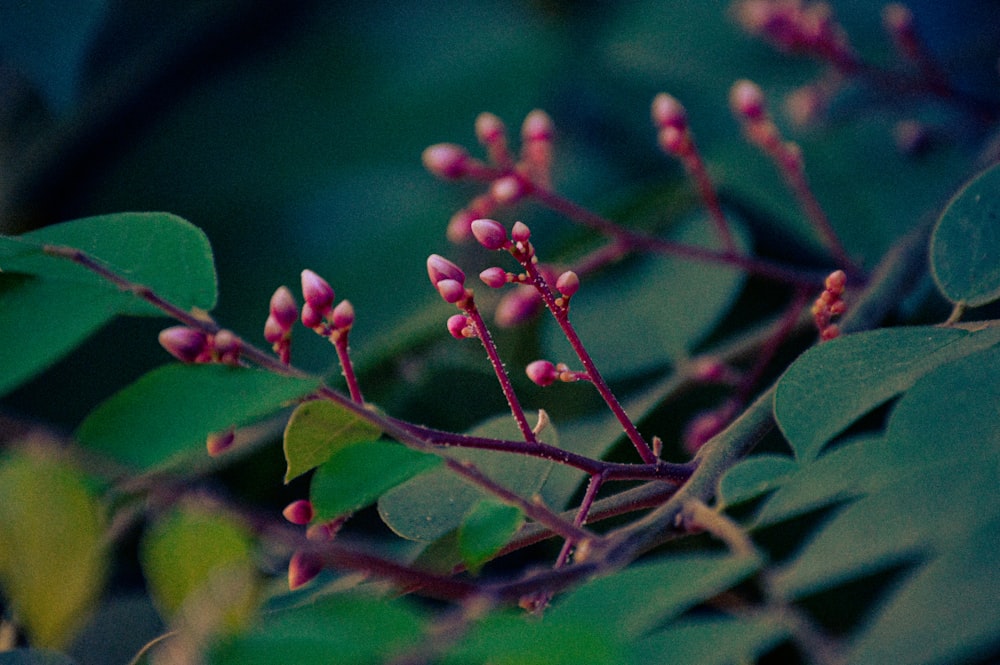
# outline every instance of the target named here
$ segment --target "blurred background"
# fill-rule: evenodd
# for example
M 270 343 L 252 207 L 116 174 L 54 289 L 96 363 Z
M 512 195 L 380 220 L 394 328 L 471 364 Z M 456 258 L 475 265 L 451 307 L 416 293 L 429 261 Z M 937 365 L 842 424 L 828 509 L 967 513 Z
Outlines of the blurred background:
M 670 91 L 688 107 L 693 129 L 727 198 L 757 222 L 757 242 L 778 230 L 777 252 L 795 253 L 812 243 L 768 164 L 743 144 L 726 106 L 726 91 L 737 77 L 757 79 L 776 99 L 817 75 L 816 63 L 783 56 L 737 29 L 725 0 L 589 2 L 475 0 L 461 3 L 231 0 L 152 2 L 133 0 L 6 0 L 0 3 L 0 232 L 13 233 L 84 216 L 130 210 L 173 211 L 205 230 L 213 245 L 220 275 L 219 321 L 252 339 L 259 335 L 270 293 L 280 284 L 295 285 L 305 266 L 323 274 L 359 311 L 352 347 L 364 366 L 428 330 L 426 309 L 435 299 L 423 277 L 425 256 L 432 251 L 463 258 L 443 237 L 447 218 L 478 190 L 437 181 L 421 168 L 420 153 L 429 144 L 448 140 L 476 148 L 472 124 L 479 111 L 493 111 L 507 122 L 515 144 L 520 121 L 533 107 L 548 110 L 558 128 L 556 188 L 587 205 L 613 215 L 662 198 L 682 179 L 674 162 L 658 153 L 647 110 L 655 92 Z M 871 264 L 902 228 L 937 204 L 965 175 L 983 137 L 983 128 L 952 123 L 939 149 L 916 164 L 901 162 L 890 137 L 892 123 L 912 111 L 877 105 L 860 90 L 832 114 L 824 131 L 794 128 L 824 202 L 853 250 Z M 167 356 L 151 341 L 161 322 L 122 321 L 75 356 L 6 400 L 10 409 L 72 427 L 98 400 Z M 913 4 L 920 30 L 958 84 L 978 95 L 996 98 L 999 19 L 996 2 L 971 0 L 942 4 L 920 0 Z M 876 62 L 892 60 L 875 1 L 833 2 L 857 49 Z M 524 217 L 543 238 L 562 237 L 570 225 L 527 206 L 503 217 L 507 223 Z M 316 370 L 330 366 L 333 354 L 303 339 L 297 362 Z M 920 112 L 937 119 L 944 111 L 931 105 Z

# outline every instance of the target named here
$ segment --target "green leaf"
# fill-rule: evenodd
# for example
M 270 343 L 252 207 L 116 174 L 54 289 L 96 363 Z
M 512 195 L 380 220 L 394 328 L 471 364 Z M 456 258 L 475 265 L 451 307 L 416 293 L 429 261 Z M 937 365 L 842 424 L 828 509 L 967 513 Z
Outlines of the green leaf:
M 125 213 L 84 219 L 53 226 L 17 237 L 0 236 L 0 337 L 6 341 L 0 349 L 0 366 L 5 367 L 0 379 L 0 394 L 6 393 L 64 356 L 116 315 L 163 315 L 160 311 L 68 259 L 46 255 L 41 248 L 46 243 L 81 248 L 124 277 L 147 286 L 183 309 L 212 309 L 216 298 L 216 281 L 211 250 L 203 232 L 178 217 L 163 213 Z
M 372 503 L 387 491 L 416 475 L 438 466 L 442 460 L 434 455 L 420 452 L 391 441 L 363 441 L 343 446 L 334 451 L 326 462 L 319 466 L 311 479 L 310 496 L 318 521 L 328 521 L 362 508 Z
M 244 634 L 226 639 L 212 649 L 207 662 L 216 665 L 271 665 L 275 663 L 295 663 L 299 665 L 375 665 L 388 662 L 424 638 L 423 628 L 424 620 L 419 612 L 402 599 L 389 599 L 355 593 L 321 596 L 304 605 L 267 614 L 252 628 Z
M 826 443 L 861 416 L 910 387 L 916 380 L 943 363 L 1000 343 L 1000 326 L 972 333 L 961 330 L 930 327 L 915 327 L 878 330 L 845 336 L 817 346 L 804 353 L 781 377 L 776 390 L 774 408 L 776 421 L 801 462 L 815 458 Z
M 36 646 L 57 649 L 65 647 L 80 628 L 100 597 L 106 576 L 105 522 L 103 509 L 93 495 L 87 480 L 77 469 L 47 451 L 31 449 L 8 454 L 0 463 L 0 581 L 15 618 L 24 628 L 31 643 Z
M 104 402 L 86 418 L 77 431 L 77 437 L 84 445 L 139 469 L 148 469 L 185 453 L 204 450 L 207 435 L 250 423 L 279 410 L 289 402 L 310 395 L 320 384 L 320 379 L 288 377 L 258 370 L 217 365 L 194 365 L 170 364 L 152 371 Z
M 740 504 L 757 498 L 780 487 L 798 468 L 797 463 L 785 455 L 764 454 L 751 457 L 734 466 L 720 479 L 717 497 L 720 506 L 725 507 Z
M 476 503 L 462 521 L 458 531 L 458 543 L 462 558 L 468 569 L 475 573 L 507 544 L 524 522 L 524 516 L 518 508 L 487 499 Z
M 678 621 L 655 633 L 631 643 L 627 662 L 637 665 L 660 662 L 665 654 L 669 654 L 670 662 L 681 663 L 685 665 L 728 665 L 732 663 L 751 663 L 788 637 L 788 630 L 779 619 L 767 616 L 735 618 L 731 617 L 708 617 Z
M 930 250 L 932 274 L 941 292 L 954 303 L 962 302 L 970 306 L 980 306 L 1000 298 L 1000 189 L 1000 165 L 995 165 L 977 176 L 960 189 L 944 210 L 933 232 Z
M 566 624 L 585 624 L 596 630 L 610 631 L 626 640 L 637 638 L 689 608 L 718 594 L 745 579 L 761 568 L 763 561 L 755 557 L 736 557 L 726 554 L 696 553 L 668 556 L 652 562 L 633 565 L 618 573 L 596 579 L 572 591 L 553 605 L 546 614 L 546 620 Z
M 287 470 L 284 479 L 286 483 L 321 464 L 340 448 L 363 441 L 372 441 L 380 438 L 381 430 L 353 413 L 327 400 L 314 400 L 299 405 L 290 418 L 284 432 L 284 451 L 287 464 Z
M 442 467 L 416 477 L 384 494 L 379 500 L 378 507 L 381 517 L 391 529 L 404 538 L 428 542 L 433 541 L 458 528 L 471 507 L 484 498 L 493 498 L 488 494 L 473 486 L 446 468 Z M 529 498 L 540 490 L 553 463 L 539 458 L 493 451 L 456 448 L 448 454 L 456 459 L 469 461 L 494 481 L 525 498 Z M 472 436 L 511 440 L 520 440 L 520 431 L 510 415 L 495 417 L 467 433 Z M 539 435 L 543 441 L 552 445 L 558 445 L 558 436 L 554 427 L 550 425 Z
M 671 256 L 643 257 L 614 268 L 592 280 L 585 280 L 571 307 L 570 320 L 601 372 L 608 377 L 622 376 L 669 363 L 684 357 L 709 333 L 725 312 L 737 294 L 744 280 L 744 273 L 734 269 Z M 670 237 L 673 241 L 708 247 L 719 247 L 712 224 L 707 218 L 699 217 L 687 223 Z M 545 323 L 543 356 L 555 359 L 575 359 L 559 327 L 547 317 Z
M 196 621 L 200 628 L 234 629 L 246 624 L 256 607 L 259 583 L 253 552 L 253 541 L 249 529 L 229 515 L 212 506 L 188 503 L 177 508 L 154 524 L 145 534 L 141 544 L 140 558 L 151 595 L 165 619 L 173 623 L 183 613 L 186 621 Z

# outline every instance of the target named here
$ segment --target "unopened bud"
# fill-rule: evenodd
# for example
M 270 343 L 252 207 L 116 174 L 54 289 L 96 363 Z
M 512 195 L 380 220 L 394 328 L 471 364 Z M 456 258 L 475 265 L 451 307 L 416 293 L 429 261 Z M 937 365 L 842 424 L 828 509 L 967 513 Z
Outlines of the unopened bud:
M 490 193 L 496 202 L 502 205 L 509 205 L 518 201 L 527 193 L 527 189 L 523 181 L 515 176 L 512 175 L 499 178 L 494 181 L 490 188 Z
M 526 374 L 530 380 L 540 386 L 545 387 L 554 383 L 559 378 L 559 372 L 554 364 L 547 360 L 536 360 L 529 364 L 525 370 Z
M 235 432 L 232 428 L 222 432 L 209 434 L 206 440 L 206 446 L 207 452 L 210 457 L 216 457 L 222 454 L 232 447 L 235 440 Z
M 838 270 L 831 273 L 826 279 L 824 285 L 827 291 L 835 295 L 841 294 L 844 290 L 847 280 L 846 273 L 842 270 Z
M 321 325 L 324 319 L 323 315 L 314 309 L 309 303 L 304 303 L 301 313 L 301 320 L 303 325 L 308 328 L 314 329 Z
M 511 232 L 511 237 L 514 242 L 526 242 L 530 239 L 531 233 L 529 227 L 519 220 L 513 226 Z
M 464 339 L 468 337 L 469 323 L 467 317 L 463 314 L 456 314 L 447 319 L 447 327 L 450 334 L 457 339 Z
M 272 344 L 276 344 L 282 341 L 286 335 L 286 331 L 280 323 L 272 316 L 268 316 L 264 328 L 264 336 L 265 340 Z
M 353 325 L 355 318 L 355 311 L 352 304 L 347 300 L 342 300 L 333 310 L 330 317 L 333 327 L 339 329 L 345 329 L 349 328 Z
M 690 145 L 687 132 L 678 129 L 674 127 L 665 127 L 658 132 L 658 144 L 663 151 L 671 155 L 682 156 L 687 152 Z
M 508 280 L 506 271 L 499 267 L 491 267 L 482 271 L 479 276 L 482 282 L 491 288 L 500 288 L 507 284 Z
M 560 294 L 567 298 L 572 297 L 578 291 L 580 284 L 579 278 L 575 272 L 571 271 L 565 271 L 556 279 L 556 287 Z
M 431 145 L 422 152 L 422 161 L 426 169 L 438 177 L 451 180 L 461 178 L 466 174 L 469 157 L 465 149 L 458 145 L 449 143 Z
M 536 109 L 528 113 L 523 122 L 521 130 L 522 140 L 527 141 L 548 141 L 552 140 L 554 133 L 553 123 L 549 115 L 544 110 Z
M 161 346 L 179 360 L 186 363 L 205 362 L 209 360 L 208 336 L 201 331 L 183 326 L 175 326 L 164 330 L 159 333 L 158 339 Z
M 302 293 L 306 303 L 321 317 L 325 316 L 329 311 L 335 297 L 334 291 L 327 281 L 314 272 L 308 269 L 302 271 L 301 276 Z
M 437 254 L 431 254 L 427 260 L 427 269 L 430 280 L 435 286 L 441 281 L 446 279 L 455 281 L 460 284 L 464 284 L 465 278 L 464 272 L 455 264 L 449 260 Z
M 730 104 L 734 113 L 750 121 L 758 121 L 764 118 L 766 107 L 764 96 L 759 86 L 748 80 L 739 80 L 732 86 L 730 93 Z
M 475 121 L 475 132 L 480 142 L 486 145 L 505 138 L 506 128 L 502 120 L 497 116 L 488 112 L 483 112 L 478 115 Z
M 282 512 L 283 516 L 291 523 L 297 525 L 305 525 L 312 521 L 314 515 L 314 511 L 311 501 L 304 499 L 300 499 L 289 504 Z
M 507 232 L 504 226 L 495 220 L 489 219 L 477 219 L 471 223 L 471 229 L 478 242 L 487 249 L 494 250 L 504 249 L 508 244 Z
M 322 563 L 313 556 L 297 550 L 292 556 L 289 562 L 288 573 L 288 579 L 289 589 L 293 591 L 303 586 L 313 580 L 322 571 Z
M 670 127 L 683 133 L 687 128 L 687 122 L 686 111 L 679 101 L 672 96 L 666 93 L 659 93 L 654 99 L 652 103 L 651 114 L 654 125 L 660 129 L 664 129 Z
M 242 345 L 240 340 L 235 334 L 228 330 L 223 329 L 219 331 L 213 336 L 212 343 L 213 350 L 216 358 L 221 362 L 229 364 L 235 364 L 238 360 Z
M 444 300 L 449 303 L 456 303 L 465 296 L 465 289 L 462 283 L 452 279 L 443 279 L 437 282 L 436 287 L 439 293 Z
M 296 302 L 290 290 L 286 286 L 281 286 L 273 294 L 270 301 L 270 314 L 283 330 L 290 330 L 294 323 L 298 317 L 298 311 Z

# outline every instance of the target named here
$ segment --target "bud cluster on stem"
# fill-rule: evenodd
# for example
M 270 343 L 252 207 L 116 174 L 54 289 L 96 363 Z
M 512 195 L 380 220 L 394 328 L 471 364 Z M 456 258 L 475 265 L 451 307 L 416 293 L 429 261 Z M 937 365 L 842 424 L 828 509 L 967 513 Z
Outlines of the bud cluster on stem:
M 815 301 L 811 311 L 816 327 L 819 332 L 821 341 L 827 341 L 840 335 L 839 325 L 831 322 L 834 317 L 838 317 L 844 314 L 847 308 L 843 296 L 847 280 L 846 274 L 840 269 L 830 274 L 825 281 L 825 289 Z
M 220 363 L 234 366 L 239 364 L 243 344 L 242 340 L 229 330 L 219 330 L 214 333 L 208 333 L 202 330 L 187 326 L 175 326 L 162 330 L 159 334 L 159 342 L 163 348 L 176 358 L 185 363 L 203 364 L 208 363 Z

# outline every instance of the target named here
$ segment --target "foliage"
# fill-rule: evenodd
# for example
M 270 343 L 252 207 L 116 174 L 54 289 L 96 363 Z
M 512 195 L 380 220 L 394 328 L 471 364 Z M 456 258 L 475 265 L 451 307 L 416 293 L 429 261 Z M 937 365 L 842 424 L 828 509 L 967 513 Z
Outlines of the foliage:
M 553 119 L 538 110 L 527 115 L 517 151 L 498 116 L 483 112 L 475 122 L 484 160 L 455 144 L 437 144 L 423 152 L 425 168 L 443 179 L 468 181 L 471 200 L 435 232 L 441 243 L 407 249 L 382 229 L 369 230 L 379 261 L 442 249 L 447 234 L 459 263 L 434 253 L 426 261 L 429 283 L 379 267 L 333 285 L 363 296 L 353 306 L 313 270 L 302 271 L 301 305 L 285 286 L 256 310 L 268 348 L 219 324 L 217 260 L 206 232 L 173 213 L 121 213 L 88 217 L 0 238 L 0 393 L 55 380 L 97 331 L 120 317 L 173 318 L 158 341 L 178 361 L 152 369 L 91 404 L 71 435 L 13 420 L 0 459 L 0 580 L 5 612 L 0 630 L 0 663 L 88 662 L 73 641 L 91 633 L 125 595 L 129 571 L 139 571 L 143 600 L 163 621 L 133 662 L 276 663 L 646 663 L 651 662 L 980 663 L 1000 655 L 1000 619 L 995 611 L 999 556 L 1000 271 L 1000 165 L 975 153 L 1000 117 L 1000 104 L 931 57 L 905 7 L 886 9 L 887 40 L 900 58 L 871 57 L 821 5 L 748 1 L 733 4 L 725 27 L 691 45 L 701 21 L 722 22 L 725 5 L 709 1 L 679 12 L 666 35 L 702 58 L 679 58 L 660 69 L 652 52 L 630 64 L 612 36 L 600 44 L 612 72 L 626 72 L 622 100 L 637 99 L 651 67 L 687 99 L 657 95 L 651 110 L 659 148 L 683 167 L 654 186 L 622 186 L 608 216 L 558 193 L 562 165 L 615 181 L 604 165 L 588 165 L 587 144 L 567 133 L 580 156 L 555 151 Z M 365 340 L 367 314 L 417 283 L 443 299 L 372 313 L 394 333 Z M 795 88 L 776 63 L 792 62 L 733 30 L 736 24 L 779 49 L 818 60 Z M 615 15 L 637 38 L 630 56 L 645 52 L 651 27 L 636 8 Z M 761 88 L 733 72 L 733 48 L 762 65 Z M 338 365 L 334 372 L 313 370 L 317 335 Z M 785 93 L 786 115 L 767 109 L 767 100 Z M 464 269 L 486 267 L 474 288 Z M 944 126 L 964 128 L 964 140 L 942 134 Z

